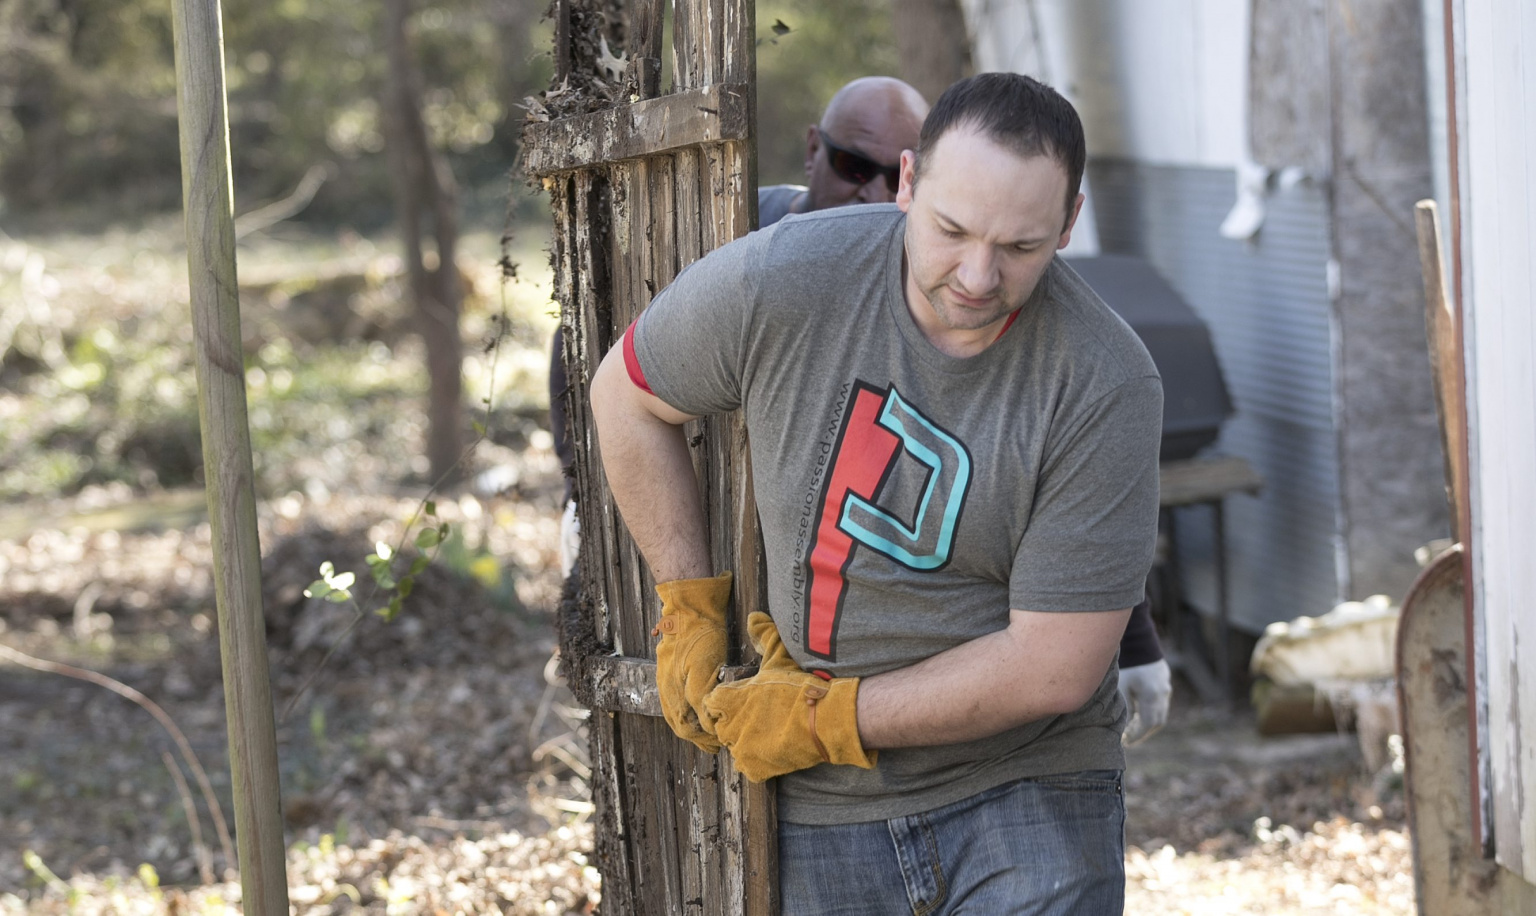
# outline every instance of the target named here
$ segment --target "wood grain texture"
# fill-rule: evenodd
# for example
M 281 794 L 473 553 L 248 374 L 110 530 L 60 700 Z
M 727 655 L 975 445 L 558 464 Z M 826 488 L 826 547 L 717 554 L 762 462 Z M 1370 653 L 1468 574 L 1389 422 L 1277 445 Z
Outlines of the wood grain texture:
M 541 177 L 559 172 L 639 158 L 727 140 L 742 141 L 749 135 L 751 115 L 747 88 L 740 84 L 726 83 L 691 89 L 590 114 L 530 125 L 524 130 L 525 170 L 530 176 Z
M 1445 465 L 1447 497 L 1451 508 L 1452 539 L 1462 542 L 1461 519 L 1468 506 L 1466 493 L 1463 487 L 1466 446 L 1466 431 L 1462 423 L 1463 413 L 1457 406 L 1465 403 L 1465 386 L 1459 354 L 1460 330 L 1446 290 L 1443 274 L 1441 234 L 1437 206 L 1433 200 L 1423 200 L 1416 205 L 1415 214 L 1425 298 L 1428 345 Z
M 279 777 L 263 618 L 253 470 L 242 356 L 220 4 L 177 0 L 172 4 L 190 293 L 200 422 L 213 549 L 214 576 L 242 896 L 245 912 L 264 916 L 288 913 Z
M 605 914 L 772 914 L 777 912 L 776 833 L 771 786 L 742 781 L 725 754 L 709 755 L 676 738 L 658 714 L 652 630 L 660 611 L 653 580 L 609 494 L 587 400 L 590 380 L 605 353 L 675 274 L 708 251 L 746 233 L 755 217 L 751 130 L 755 65 L 751 6 L 743 0 L 680 0 L 674 13 L 674 91 L 650 99 L 650 48 L 659 60 L 662 2 L 643 0 L 623 7 L 638 101 L 614 109 L 526 128 L 526 167 L 543 177 L 555 210 L 556 293 L 561 305 L 577 498 L 583 533 L 579 598 L 562 616 L 562 661 L 574 694 L 594 709 L 591 736 Z M 748 611 L 764 607 L 762 554 L 743 422 L 733 414 L 688 425 L 688 435 L 715 565 L 737 572 L 731 619 L 731 661 L 753 661 L 743 623 Z M 726 681 L 749 677 L 751 664 L 724 669 Z
M 1413 585 L 1403 603 L 1397 638 L 1397 678 L 1406 764 L 1404 779 L 1410 834 L 1413 840 L 1413 873 L 1419 912 L 1439 916 L 1471 916 L 1490 913 L 1521 914 L 1533 912 L 1536 890 L 1514 873 L 1483 857 L 1474 827 L 1467 680 L 1467 648 L 1462 550 L 1459 545 L 1438 556 Z

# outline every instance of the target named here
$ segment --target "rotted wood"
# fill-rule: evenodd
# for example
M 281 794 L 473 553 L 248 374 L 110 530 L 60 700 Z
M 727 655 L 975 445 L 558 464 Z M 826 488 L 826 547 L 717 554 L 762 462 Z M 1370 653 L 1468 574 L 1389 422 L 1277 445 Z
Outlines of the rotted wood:
M 751 108 L 749 87 L 740 83 L 716 83 L 601 111 L 528 126 L 524 131 L 525 169 L 530 176 L 542 177 L 561 172 L 653 156 L 685 148 L 728 141 L 745 141 L 750 133 Z
M 571 73 L 571 31 L 570 0 L 553 0 L 552 15 L 555 26 L 555 64 L 554 83 L 558 85 L 563 83 Z
M 1485 914 L 1528 914 L 1536 911 L 1536 888 L 1484 856 L 1475 827 L 1471 772 L 1470 723 L 1465 674 L 1467 650 L 1462 548 L 1458 545 L 1441 554 L 1423 571 L 1403 602 L 1397 642 L 1397 678 L 1405 753 L 1405 788 L 1410 836 L 1413 840 L 1413 872 L 1419 912 L 1433 916 L 1481 916 Z
M 614 655 L 593 658 L 587 667 L 587 688 L 590 692 L 591 708 L 642 716 L 661 717 L 662 711 L 656 684 L 656 667 L 653 659 Z M 756 664 L 748 665 L 729 665 L 722 667 L 719 678 L 723 684 L 753 676 L 758 671 Z
M 607 248 L 609 196 L 605 182 L 592 172 L 580 172 L 546 180 L 552 203 L 556 298 L 562 303 L 563 342 L 568 384 L 567 409 L 578 455 L 593 449 L 588 388 L 593 372 L 610 344 L 608 305 L 600 294 L 608 286 Z M 617 768 L 601 762 L 615 760 L 619 740 L 618 719 L 611 713 L 595 708 L 588 725 L 593 774 L 590 789 L 595 810 L 594 863 L 604 877 L 605 907 L 616 913 L 636 913 L 632 889 L 632 837 Z M 562 604 L 560 631 L 563 669 L 577 699 L 592 708 L 586 664 L 607 652 L 607 596 L 600 573 L 602 558 L 610 555 L 605 544 L 611 535 L 600 522 L 601 513 L 589 511 L 593 503 L 582 503 L 585 541 L 579 560 L 579 589 L 574 601 Z M 600 462 L 576 461 L 577 494 L 600 493 Z
M 641 99 L 654 98 L 660 91 L 661 62 L 666 0 L 631 0 L 629 10 L 628 48 L 630 60 L 630 73 Z
M 755 215 L 751 134 L 754 69 L 750 5 L 740 0 L 679 0 L 674 18 L 674 92 L 658 98 L 661 29 L 665 21 L 663 0 L 644 0 L 626 7 L 626 46 L 640 100 L 614 109 L 527 128 L 525 168 L 545 180 L 556 209 L 556 290 L 562 304 L 573 440 L 577 445 L 576 487 L 583 534 L 579 599 L 562 611 L 562 654 L 568 680 L 577 697 L 592 708 L 593 797 L 599 822 L 597 861 L 604 877 L 604 912 L 773 916 L 777 912 L 776 825 L 770 786 L 749 784 L 731 767 L 728 754 L 708 755 L 677 739 L 659 716 L 651 629 L 660 614 L 653 581 L 609 496 L 586 401 L 589 381 L 604 355 L 662 287 L 702 254 L 747 232 Z M 713 562 L 736 573 L 732 626 L 734 664 L 721 675 L 728 680 L 751 675 L 754 658 L 745 643 L 745 615 L 764 606 L 763 559 L 741 418 L 724 416 L 695 424 L 688 433 L 701 486 Z

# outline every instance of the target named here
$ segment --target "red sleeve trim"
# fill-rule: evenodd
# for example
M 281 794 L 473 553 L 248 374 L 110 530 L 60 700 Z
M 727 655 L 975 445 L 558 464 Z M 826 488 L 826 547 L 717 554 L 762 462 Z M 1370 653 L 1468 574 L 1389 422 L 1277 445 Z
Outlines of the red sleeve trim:
M 646 393 L 655 396 L 655 392 L 650 388 L 646 380 L 635 350 L 634 341 L 635 323 L 631 323 L 623 336 L 622 344 L 624 361 L 630 379 L 636 386 Z

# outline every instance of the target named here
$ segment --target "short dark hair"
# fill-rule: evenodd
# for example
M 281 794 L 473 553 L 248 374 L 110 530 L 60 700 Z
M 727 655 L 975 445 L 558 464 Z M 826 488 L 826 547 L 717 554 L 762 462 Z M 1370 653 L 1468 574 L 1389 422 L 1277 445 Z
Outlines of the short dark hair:
M 963 79 L 950 86 L 933 106 L 923 124 L 916 153 L 915 174 L 920 177 L 924 162 L 943 135 L 955 127 L 972 127 L 1005 148 L 1024 157 L 1046 155 L 1057 161 L 1067 173 L 1066 214 L 1070 216 L 1081 186 L 1086 159 L 1086 145 L 1081 121 L 1073 105 L 1054 89 L 1030 77 L 1014 73 L 985 73 Z

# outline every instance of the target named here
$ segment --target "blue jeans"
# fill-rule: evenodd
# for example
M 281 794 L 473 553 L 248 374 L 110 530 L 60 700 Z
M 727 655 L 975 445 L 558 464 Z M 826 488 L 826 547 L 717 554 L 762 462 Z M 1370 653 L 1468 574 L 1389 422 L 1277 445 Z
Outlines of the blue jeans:
M 1122 914 L 1124 899 L 1124 804 L 1119 770 L 1070 773 L 1011 782 L 936 810 L 890 820 L 830 826 L 779 823 L 780 890 L 783 916 L 936 916 L 954 914 L 1037 914 L 1043 916 Z

